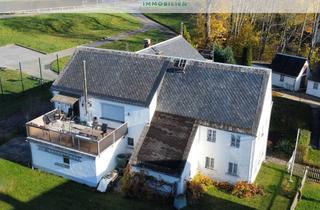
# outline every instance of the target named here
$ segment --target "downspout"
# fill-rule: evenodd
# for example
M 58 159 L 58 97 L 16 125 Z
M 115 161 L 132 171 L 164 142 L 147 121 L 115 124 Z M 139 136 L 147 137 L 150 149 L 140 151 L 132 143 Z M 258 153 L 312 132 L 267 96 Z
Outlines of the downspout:
M 255 142 L 257 138 L 258 137 L 254 138 L 253 142 L 252 140 L 250 155 L 250 162 L 249 171 L 248 178 L 248 182 L 251 183 L 252 173 L 253 163 L 254 161 L 253 152 L 255 148 Z

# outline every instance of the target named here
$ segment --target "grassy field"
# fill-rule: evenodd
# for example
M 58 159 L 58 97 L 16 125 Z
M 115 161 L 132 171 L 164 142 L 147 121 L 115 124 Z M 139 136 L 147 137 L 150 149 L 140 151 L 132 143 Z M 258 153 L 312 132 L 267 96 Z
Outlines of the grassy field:
M 120 50 L 133 51 L 137 51 L 143 49 L 144 43 L 144 39 L 148 38 L 152 40 L 152 44 L 155 44 L 166 40 L 172 37 L 166 34 L 161 31 L 154 29 L 153 29 L 146 32 L 134 34 L 126 39 L 112 42 L 106 44 L 100 47 L 102 48 Z
M 57 60 L 56 60 L 50 64 L 50 69 L 55 72 L 57 73 L 62 71 L 67 63 L 70 61 L 71 57 L 72 56 L 68 56 L 60 58 L 59 59 L 59 71 L 58 68 L 58 64 Z
M 308 163 L 310 163 L 310 164 L 319 168 L 320 168 L 320 150 L 315 149 L 311 148 L 309 148 L 308 157 Z
M 121 194 L 109 192 L 105 194 L 98 193 L 93 189 L 56 176 L 30 169 L 8 161 L 0 159 L 0 209 L 4 210 L 13 209 L 41 209 L 45 210 L 56 209 L 111 209 L 115 210 L 120 209 L 128 209 L 132 210 L 137 209 L 153 209 L 157 210 L 172 209 L 171 204 L 126 199 Z M 263 186 L 267 195 L 249 199 L 241 199 L 231 195 L 215 189 L 210 189 L 209 193 L 196 205 L 188 207 L 189 210 L 196 210 L 201 209 L 205 210 L 214 209 L 248 209 L 252 208 L 261 209 L 287 209 L 297 184 L 296 179 L 293 185 L 289 186 L 287 180 L 288 177 L 281 167 L 270 164 L 265 164 L 262 168 L 257 179 L 257 183 Z
M 150 14 L 144 14 L 148 17 L 162 24 L 167 26 L 173 30 L 177 33 L 180 33 L 181 22 L 184 22 L 190 32 L 192 32 L 193 27 L 194 29 L 195 21 L 194 14 L 187 14 L 179 13 L 181 14 L 168 13 L 154 14 L 148 13 Z
M 99 47 L 101 48 L 118 50 L 133 51 L 137 51 L 143 49 L 144 43 L 144 39 L 148 38 L 152 40 L 152 44 L 155 44 L 166 40 L 170 38 L 172 38 L 171 35 L 166 34 L 158 30 L 154 29 L 153 29 L 146 32 L 141 33 L 137 33 L 125 39 L 111 42 L 101 46 Z M 60 71 L 62 71 L 67 63 L 68 63 L 71 57 L 72 56 L 65 56 L 67 57 L 60 58 L 59 63 Z M 58 72 L 57 62 L 55 60 L 51 65 L 51 70 Z
M 50 84 L 48 83 L 42 86 L 39 86 L 39 81 L 23 73 L 23 82 L 25 91 L 26 92 L 22 93 L 22 87 L 20 79 L 20 75 L 19 71 L 13 70 L 6 70 L 2 69 L 0 72 L 0 76 L 2 84 L 4 95 L 0 94 L 0 119 L 2 119 L 18 112 L 25 112 L 28 110 L 28 106 L 32 107 L 35 105 L 30 105 L 38 102 L 43 101 L 49 100 L 50 95 L 49 92 L 49 88 Z
M 302 195 L 302 199 L 299 201 L 296 209 L 299 210 L 315 210 L 320 209 L 320 184 L 315 183 L 313 182 L 309 182 L 307 181 L 304 186 L 303 189 Z
M 204 201 L 201 201 L 199 209 L 257 209 L 261 210 L 266 209 L 283 210 L 287 209 L 291 205 L 291 201 L 296 191 L 298 184 L 298 180 L 295 176 L 293 184 L 287 181 L 289 177 L 284 168 L 280 166 L 273 164 L 264 164 L 260 171 L 258 176 L 255 182 L 263 187 L 265 192 L 265 196 L 258 196 L 254 198 L 249 199 L 241 198 L 234 196 L 217 189 L 213 188 L 210 189 L 208 195 L 204 199 Z
M 77 46 L 78 45 L 101 39 L 101 38 L 111 36 L 124 31 L 137 29 L 141 27 L 141 25 L 136 18 L 128 14 L 50 14 L 48 15 L 42 15 L 23 17 L 17 17 L 6 19 L 0 19 L 0 46 L 8 44 L 16 43 L 42 51 L 47 52 L 52 52 Z

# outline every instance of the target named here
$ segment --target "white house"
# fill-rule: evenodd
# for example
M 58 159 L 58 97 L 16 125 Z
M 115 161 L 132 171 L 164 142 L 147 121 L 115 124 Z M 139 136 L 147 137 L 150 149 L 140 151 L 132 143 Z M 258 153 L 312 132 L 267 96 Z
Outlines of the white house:
M 49 172 L 54 173 L 91 186 L 96 186 L 102 177 L 116 167 L 116 156 L 121 153 L 133 153 L 130 163 L 134 172 L 143 170 L 149 175 L 168 184 L 166 190 L 173 190 L 176 195 L 185 192 L 185 183 L 199 171 L 217 180 L 233 182 L 241 180 L 253 182 L 265 157 L 270 116 L 272 104 L 271 91 L 271 72 L 267 69 L 215 63 L 199 58 L 199 54 L 180 36 L 155 46 L 161 53 L 148 52 L 151 48 L 134 53 L 90 48 L 78 48 L 64 71 L 52 85 L 53 99 L 56 109 L 27 123 L 28 139 L 30 143 L 33 166 Z M 189 52 L 178 53 L 177 46 Z
M 305 89 L 307 85 L 307 80 L 310 76 L 310 71 L 308 62 L 306 58 L 290 55 L 277 53 L 273 60 L 271 64 L 272 74 L 272 85 L 278 87 L 284 88 L 293 91 L 298 91 L 301 89 Z
M 320 79 L 318 70 L 315 70 L 310 78 L 308 78 L 308 81 L 307 86 L 306 93 L 313 96 L 320 97 Z

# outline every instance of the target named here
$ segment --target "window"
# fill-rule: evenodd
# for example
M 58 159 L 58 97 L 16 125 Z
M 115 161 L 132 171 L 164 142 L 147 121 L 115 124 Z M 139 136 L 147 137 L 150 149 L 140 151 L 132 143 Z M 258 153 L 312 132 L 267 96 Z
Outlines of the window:
M 214 169 L 214 158 L 212 158 L 206 157 L 205 164 L 205 168 L 213 170 L 211 169 Z
M 284 75 L 280 75 L 280 81 L 283 82 L 284 80 Z
M 208 129 L 207 132 L 207 141 L 212 142 L 216 142 L 216 131 L 212 129 Z
M 174 60 L 174 66 L 175 68 L 184 69 L 186 65 L 187 61 L 188 60 L 182 59 L 176 59 L 178 60 Z
M 124 122 L 124 107 L 119 106 L 110 104 L 101 104 L 101 118 L 114 121 L 120 122 Z
M 316 82 L 314 82 L 313 86 L 314 87 L 312 88 L 317 90 L 318 88 L 318 83 Z
M 63 156 L 63 163 L 69 165 L 70 164 L 70 160 L 69 157 L 65 156 Z
M 240 146 L 240 137 L 241 136 L 237 135 L 232 134 L 231 137 L 231 147 L 234 147 L 239 148 Z
M 134 138 L 128 137 L 127 140 L 127 144 L 130 146 L 134 146 Z
M 235 176 L 237 176 L 238 172 L 237 173 L 238 165 L 238 164 L 230 162 L 228 164 L 228 174 Z

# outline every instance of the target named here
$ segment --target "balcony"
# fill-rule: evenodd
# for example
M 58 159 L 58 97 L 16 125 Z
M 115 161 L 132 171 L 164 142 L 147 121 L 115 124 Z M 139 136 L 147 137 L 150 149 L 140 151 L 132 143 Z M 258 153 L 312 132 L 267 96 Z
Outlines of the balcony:
M 45 142 L 49 142 L 53 144 L 61 146 L 93 155 L 98 155 L 102 152 L 107 148 L 117 141 L 127 133 L 127 123 L 122 124 L 117 128 L 111 128 L 106 125 L 96 125 L 91 127 L 78 123 L 67 118 L 65 114 L 62 113 L 56 109 L 35 119 L 31 121 L 26 124 L 27 136 L 31 138 Z

